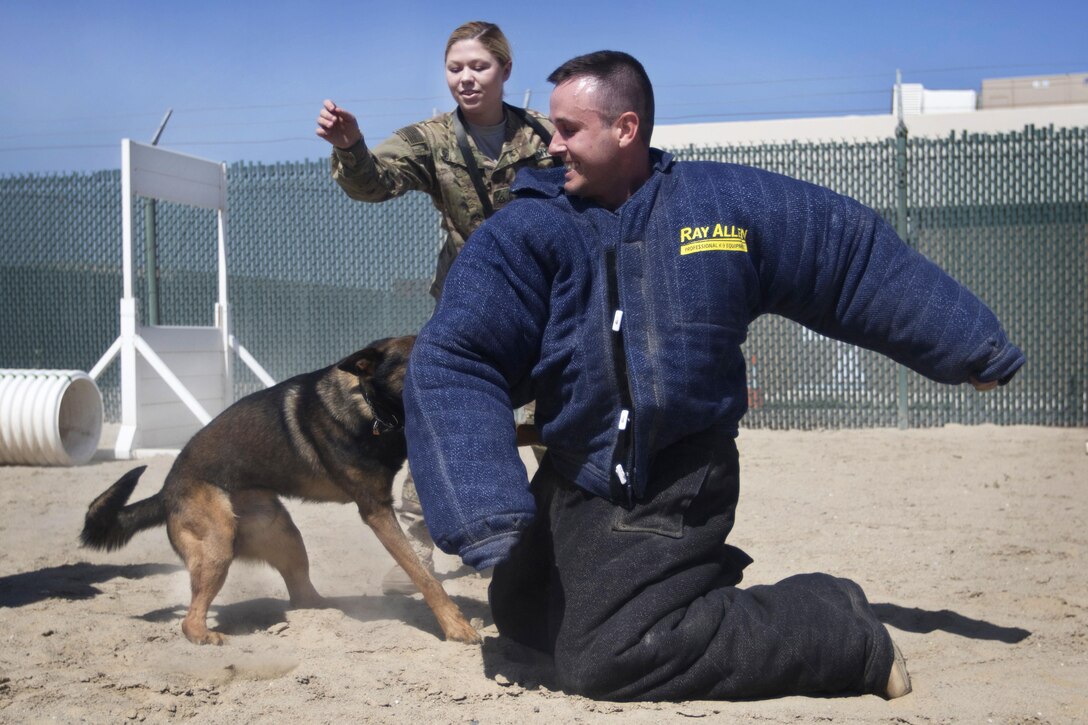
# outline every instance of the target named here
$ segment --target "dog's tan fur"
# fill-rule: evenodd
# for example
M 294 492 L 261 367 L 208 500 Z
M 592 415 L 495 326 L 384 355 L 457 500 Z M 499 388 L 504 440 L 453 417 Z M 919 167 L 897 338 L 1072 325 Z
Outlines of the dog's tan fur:
M 181 629 L 190 641 L 200 644 L 223 644 L 224 634 L 207 629 L 208 609 L 223 585 L 231 562 L 236 558 L 266 561 L 283 576 L 293 607 L 319 607 L 325 604 L 310 580 L 308 559 L 303 539 L 278 497 L 356 504 L 363 520 L 417 586 L 435 615 L 447 639 L 476 644 L 481 638 L 431 573 L 419 561 L 392 511 L 392 484 L 407 455 L 402 429 L 382 431 L 385 424 L 404 418 L 400 396 L 413 336 L 378 341 L 335 365 L 291 379 L 236 402 L 195 435 L 178 456 L 160 492 L 140 502 L 124 505 L 144 468 L 133 469 L 90 505 L 81 539 L 86 545 L 107 550 L 121 547 L 138 531 L 165 524 L 171 544 L 190 572 L 192 599 Z

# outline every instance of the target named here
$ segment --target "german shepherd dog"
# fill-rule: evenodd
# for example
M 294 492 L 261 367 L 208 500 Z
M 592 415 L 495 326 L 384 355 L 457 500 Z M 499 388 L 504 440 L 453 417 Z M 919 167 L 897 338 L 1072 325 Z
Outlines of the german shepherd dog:
M 103 550 L 119 549 L 137 532 L 165 524 L 171 544 L 190 572 L 192 599 L 181 629 L 190 642 L 221 645 L 225 635 L 207 629 L 207 610 L 224 583 L 233 558 L 265 560 L 283 576 L 293 607 L 318 607 L 326 605 L 310 581 L 308 557 L 300 533 L 278 496 L 325 502 L 355 503 L 364 521 L 423 594 L 448 640 L 478 644 L 481 638 L 435 578 L 421 565 L 392 510 L 392 481 L 406 459 L 402 396 L 404 376 L 414 336 L 381 340 L 327 368 L 304 374 L 239 399 L 194 435 L 178 455 L 160 491 L 149 498 L 125 506 L 145 467 L 134 468 L 90 503 L 81 536 L 84 545 Z

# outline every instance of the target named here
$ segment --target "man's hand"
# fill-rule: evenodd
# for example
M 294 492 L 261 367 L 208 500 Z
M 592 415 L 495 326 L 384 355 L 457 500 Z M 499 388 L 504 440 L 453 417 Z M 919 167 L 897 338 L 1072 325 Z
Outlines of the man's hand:
M 998 386 L 998 381 L 981 382 L 973 376 L 969 377 L 969 381 L 977 391 L 985 392 L 993 389 Z
M 347 150 L 363 138 L 355 116 L 349 112 L 337 106 L 333 101 L 326 99 L 318 117 L 316 134 L 338 148 Z

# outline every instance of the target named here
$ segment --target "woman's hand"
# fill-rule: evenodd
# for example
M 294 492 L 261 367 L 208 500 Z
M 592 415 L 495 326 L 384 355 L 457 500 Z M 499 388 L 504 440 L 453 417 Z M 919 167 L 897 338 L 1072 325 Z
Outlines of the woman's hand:
M 353 146 L 362 139 L 362 134 L 355 116 L 349 112 L 337 106 L 333 101 L 326 99 L 318 117 L 316 134 L 338 148 L 347 149 Z

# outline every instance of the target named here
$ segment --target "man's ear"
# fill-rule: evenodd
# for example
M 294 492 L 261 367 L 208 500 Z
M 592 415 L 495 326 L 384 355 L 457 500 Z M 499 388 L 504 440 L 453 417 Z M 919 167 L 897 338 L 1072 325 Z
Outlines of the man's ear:
M 638 115 L 633 111 L 629 111 L 621 114 L 614 123 L 614 127 L 617 131 L 617 141 L 620 147 L 625 147 L 637 141 L 639 137 L 640 124 Z

